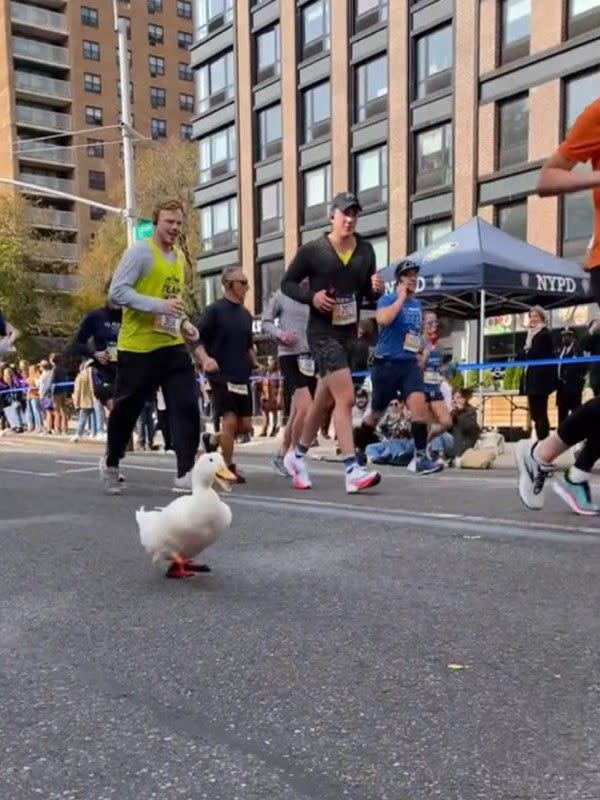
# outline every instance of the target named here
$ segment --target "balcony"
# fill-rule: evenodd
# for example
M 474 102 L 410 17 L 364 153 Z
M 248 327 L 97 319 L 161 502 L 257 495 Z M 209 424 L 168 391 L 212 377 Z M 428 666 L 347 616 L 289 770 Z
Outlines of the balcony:
M 17 143 L 17 153 L 20 161 L 28 161 L 43 162 L 60 165 L 67 167 L 74 167 L 74 159 L 72 150 L 45 142 L 41 142 L 26 140 L 22 140 Z
M 49 110 L 42 109 L 16 104 L 16 120 L 17 124 L 45 131 L 60 131 L 69 132 L 72 128 L 72 119 L 70 115 Z
M 43 228 L 68 230 L 72 229 L 76 229 L 76 213 L 69 211 L 64 211 L 52 208 L 33 208 L 29 207 L 26 211 L 26 220 L 35 227 Z
M 67 35 L 68 29 L 66 14 L 59 13 L 35 6 L 26 5 L 12 0 L 10 7 L 10 14 L 11 22 L 16 30 L 20 32 L 31 33 L 34 29 L 37 33 L 42 32 L 50 35 L 53 39 L 61 39 Z
M 70 82 L 48 77 L 42 74 L 32 73 L 16 70 L 14 74 L 14 83 L 16 91 L 19 96 L 38 100 L 43 96 L 45 103 L 63 106 L 70 100 L 71 94 L 71 89 Z
M 21 171 L 19 180 L 23 182 L 33 184 L 37 186 L 47 188 L 58 191 L 72 194 L 74 192 L 75 184 L 73 180 L 46 175 L 40 175 Z M 35 194 L 35 190 L 22 190 L 28 194 Z
M 68 68 L 70 64 L 69 52 L 67 48 L 44 43 L 21 37 L 12 36 L 12 50 L 14 58 L 25 59 L 38 63 L 43 63 L 58 67 Z
M 78 257 L 78 245 L 76 244 L 60 242 L 52 242 L 52 255 L 56 257 L 57 260 L 76 261 Z

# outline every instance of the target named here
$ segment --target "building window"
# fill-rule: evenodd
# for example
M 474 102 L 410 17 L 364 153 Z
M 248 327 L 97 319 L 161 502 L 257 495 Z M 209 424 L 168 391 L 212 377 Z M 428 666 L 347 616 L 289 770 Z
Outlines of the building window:
M 94 206 L 89 206 L 90 210 L 89 214 L 91 220 L 95 221 L 99 221 L 103 220 L 106 214 L 105 209 Z M 99 173 L 102 174 L 104 173 Z
M 416 68 L 417 88 L 416 95 L 417 99 L 422 99 L 436 92 L 451 88 L 453 60 L 453 30 L 450 24 L 433 32 L 419 37 L 416 42 Z
M 85 113 L 85 118 L 86 124 L 91 125 L 102 125 L 103 119 L 103 113 L 102 108 L 90 106 L 86 106 Z
M 279 289 L 285 270 L 285 263 L 283 259 L 272 260 L 260 262 L 258 266 L 259 274 L 259 278 L 256 284 L 256 307 L 262 313 L 267 303 L 274 293 Z
M 166 107 L 166 91 L 164 88 L 151 86 L 150 89 L 150 104 L 152 108 Z
M 354 32 L 358 33 L 371 27 L 377 25 L 386 21 L 388 17 L 388 0 L 354 0 Z
M 207 274 L 201 276 L 201 300 L 202 308 L 205 308 L 214 302 L 220 297 L 222 284 L 221 281 L 221 272 L 217 273 Z
M 185 111 L 190 112 L 194 112 L 195 100 L 194 95 L 179 93 L 179 109 Z
M 261 161 L 267 158 L 280 154 L 282 147 L 282 135 L 281 104 L 278 103 L 260 111 L 257 115 L 258 151 L 258 159 Z
M 128 40 L 131 40 L 131 20 L 126 17 L 120 16 L 118 17 L 119 21 L 125 21 L 126 25 L 126 29 L 127 37 Z
M 148 41 L 150 45 L 164 44 L 164 31 L 163 26 L 159 25 L 152 24 L 148 24 Z
M 104 191 L 106 187 L 105 177 L 105 173 L 101 171 L 88 170 L 88 187 L 92 189 Z
M 361 204 L 364 207 L 387 203 L 388 191 L 387 144 L 355 154 L 355 187 L 358 193 Z
M 237 198 L 234 197 L 200 209 L 201 229 L 202 246 L 204 251 L 210 251 L 231 248 L 237 246 L 238 236 L 237 205 Z
M 163 57 L 154 56 L 150 55 L 149 58 L 149 72 L 151 77 L 164 76 L 165 74 L 165 62 Z
M 437 241 L 451 232 L 452 228 L 452 221 L 450 217 L 446 219 L 439 220 L 431 222 L 414 225 L 414 245 L 417 250 L 421 250 L 433 244 Z
M 230 23 L 233 18 L 233 0 L 197 0 L 196 8 L 197 14 L 197 27 L 198 37 L 202 38 Z
M 83 58 L 89 60 L 100 61 L 100 47 L 98 42 L 91 41 L 87 40 L 83 40 L 82 45 L 82 50 Z
M 283 226 L 282 181 L 273 183 L 260 187 L 259 192 L 259 235 L 264 236 L 270 234 L 282 232 Z
M 222 104 L 234 97 L 234 85 L 235 79 L 233 53 L 230 51 L 198 69 L 198 82 L 199 112 L 202 113 Z
M 153 14 L 158 13 L 162 13 L 163 9 L 163 0 L 147 0 L 147 5 L 148 13 Z
M 316 0 L 301 9 L 302 53 L 302 60 L 306 59 L 328 51 L 330 46 L 329 0 Z
M 315 140 L 329 135 L 331 124 L 330 95 L 330 82 L 326 81 L 309 88 L 303 92 L 303 121 L 303 143 L 309 143 Z
M 578 76 L 565 81 L 564 87 L 565 91 L 565 100 L 564 105 L 565 111 L 564 128 L 563 133 L 565 133 L 573 124 L 582 111 L 598 97 L 600 84 L 600 72 L 598 69 Z
M 93 139 L 87 138 L 87 156 L 91 158 L 104 158 L 104 144 L 103 140 Z
M 177 0 L 176 7 L 176 12 L 178 17 L 185 19 L 192 19 L 192 7 L 191 2 L 188 2 L 188 0 Z
M 449 186 L 452 182 L 452 127 L 450 123 L 418 133 L 416 137 L 416 154 L 415 187 L 416 192 L 421 192 Z
M 362 122 L 372 117 L 387 112 L 388 81 L 387 66 L 387 56 L 384 55 L 367 62 L 357 67 L 355 72 L 356 82 L 356 113 L 355 122 Z
M 304 224 L 308 224 L 318 222 L 320 223 L 327 219 L 328 212 L 328 208 L 331 198 L 331 166 L 328 164 L 311 170 L 305 171 L 303 175 L 304 203 Z
M 229 127 L 206 136 L 199 141 L 200 183 L 203 184 L 230 174 L 234 173 L 236 169 L 236 148 L 235 125 Z
M 188 50 L 192 43 L 192 34 L 187 32 L 181 31 L 177 31 L 177 44 L 178 48 Z
M 496 219 L 496 225 L 499 229 L 512 236 L 525 241 L 527 240 L 527 202 L 525 199 L 520 201 L 508 204 L 497 205 L 495 209 Z
M 161 138 L 166 138 L 167 134 L 167 124 L 166 120 L 154 118 L 151 118 L 151 127 L 150 125 L 151 138 L 155 140 Z
M 367 241 L 369 241 L 375 252 L 377 270 L 385 268 L 389 263 L 389 253 L 388 240 L 387 235 L 383 234 L 377 236 L 367 237 Z
M 193 74 L 191 65 L 187 64 L 183 62 L 179 62 L 178 69 L 178 75 L 180 80 L 190 81 L 194 81 Z
M 257 34 L 255 41 L 256 53 L 255 57 L 256 67 L 255 83 L 260 83 L 266 80 L 279 76 L 281 69 L 280 30 L 280 25 L 276 25 L 271 28 Z
M 192 137 L 192 131 L 193 129 L 191 124 L 185 123 L 180 123 L 180 139 L 189 141 Z
M 600 0 L 569 0 L 568 13 L 568 36 L 571 37 L 584 33 L 596 27 L 600 27 Z
M 502 0 L 502 17 L 501 56 L 501 63 L 505 64 L 529 54 L 530 42 L 531 0 Z
M 497 140 L 498 144 L 497 163 L 500 169 L 528 162 L 528 95 L 523 95 L 498 104 L 497 131 Z
M 101 76 L 96 74 L 84 73 L 84 89 L 88 92 L 100 94 L 102 90 Z
M 85 26 L 97 28 L 98 26 L 98 13 L 97 9 L 85 6 L 81 6 L 81 24 Z

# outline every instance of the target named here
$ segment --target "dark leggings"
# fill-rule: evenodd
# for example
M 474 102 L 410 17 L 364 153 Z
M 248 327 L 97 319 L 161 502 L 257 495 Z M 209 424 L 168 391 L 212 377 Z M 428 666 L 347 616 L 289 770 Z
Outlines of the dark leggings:
M 169 416 L 166 409 L 157 409 L 158 425 L 162 434 L 164 442 L 164 450 L 173 450 L 171 435 Z
M 550 431 L 550 426 L 548 414 L 548 395 L 529 395 L 528 400 L 530 415 L 535 427 L 536 434 L 539 441 L 546 439 Z
M 119 352 L 113 409 L 108 420 L 107 452 L 106 461 L 108 467 L 117 467 L 145 402 L 156 394 L 157 387 L 161 386 L 169 415 L 173 444 L 177 459 L 178 478 L 184 476 L 193 466 L 199 443 L 200 431 L 200 418 L 197 387 L 194 369 L 186 347 L 177 346 L 165 347 L 149 353 Z
M 600 398 L 592 398 L 572 413 L 567 418 L 557 429 L 558 436 L 565 444 L 571 447 L 585 440 L 585 444 L 574 465 L 585 472 L 591 472 L 594 465 L 600 457 Z

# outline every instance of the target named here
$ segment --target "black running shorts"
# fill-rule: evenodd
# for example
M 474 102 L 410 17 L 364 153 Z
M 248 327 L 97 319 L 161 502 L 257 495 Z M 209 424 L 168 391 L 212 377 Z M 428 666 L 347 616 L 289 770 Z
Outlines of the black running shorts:
M 316 386 L 315 364 L 309 353 L 297 355 L 283 355 L 279 357 L 279 362 L 281 374 L 284 382 L 284 388 L 292 394 L 298 389 L 308 388 L 313 397 Z
M 237 383 L 222 381 L 214 382 L 210 381 L 212 410 L 218 419 L 226 414 L 230 413 L 239 418 L 253 417 L 252 387 L 250 383 Z
M 324 377 L 328 374 L 343 369 L 350 369 L 351 351 L 354 341 L 353 337 L 318 336 L 313 337 L 309 337 L 309 345 L 312 356 L 315 360 L 319 377 Z

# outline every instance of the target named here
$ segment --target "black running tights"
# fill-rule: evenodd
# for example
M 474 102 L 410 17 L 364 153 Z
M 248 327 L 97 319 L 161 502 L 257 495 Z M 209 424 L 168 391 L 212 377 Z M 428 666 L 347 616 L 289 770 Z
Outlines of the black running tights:
M 590 399 L 571 414 L 567 418 L 557 429 L 557 434 L 565 444 L 571 447 L 585 440 L 585 444 L 575 463 L 576 467 L 586 472 L 590 472 L 596 462 L 600 457 L 600 397 Z

